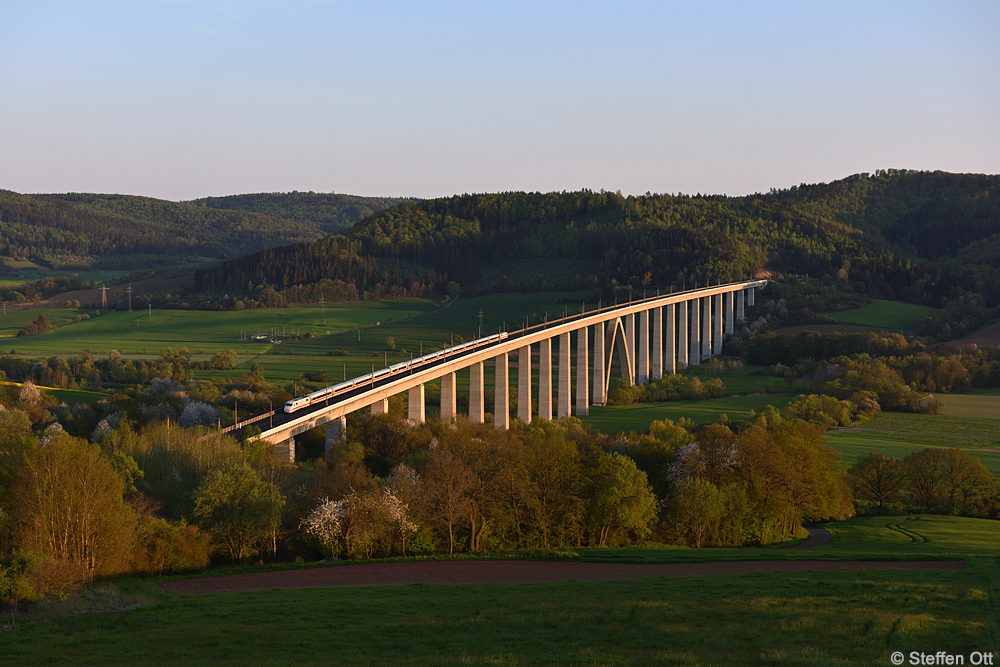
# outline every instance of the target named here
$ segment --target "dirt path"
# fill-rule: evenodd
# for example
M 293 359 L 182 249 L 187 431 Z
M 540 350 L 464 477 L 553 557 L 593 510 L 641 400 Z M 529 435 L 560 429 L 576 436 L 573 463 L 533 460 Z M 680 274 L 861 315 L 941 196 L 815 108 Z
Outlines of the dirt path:
M 803 523 L 803 527 L 809 532 L 810 538 L 799 544 L 782 548 L 794 549 L 810 548 L 825 545 L 831 540 L 831 534 L 829 530 L 814 527 Z
M 814 570 L 867 569 L 962 569 L 965 561 L 745 561 L 675 564 L 623 564 L 522 561 L 439 561 L 435 562 L 387 563 L 335 566 L 276 572 L 265 572 L 197 578 L 164 582 L 157 585 L 173 595 L 339 587 L 397 586 L 416 584 L 462 585 L 496 583 L 532 583 L 576 580 L 583 581 L 622 580 L 655 577 L 680 577 L 768 572 L 800 572 Z

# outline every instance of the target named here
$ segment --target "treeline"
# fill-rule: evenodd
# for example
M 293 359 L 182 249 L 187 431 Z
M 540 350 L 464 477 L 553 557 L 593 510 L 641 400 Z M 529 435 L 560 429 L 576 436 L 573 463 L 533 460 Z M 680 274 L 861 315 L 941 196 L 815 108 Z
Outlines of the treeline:
M 900 399 L 889 398 L 913 392 L 961 392 L 978 388 L 1000 387 L 1000 347 L 972 345 L 928 347 L 921 342 L 908 339 L 901 334 L 849 333 L 822 334 L 805 330 L 793 336 L 768 332 L 752 336 L 732 349 L 741 352 L 747 363 L 773 366 L 775 374 L 805 378 L 810 389 L 842 397 L 851 392 L 866 391 L 878 394 L 886 405 L 900 406 Z
M 151 256 L 161 259 L 193 255 L 218 258 L 237 256 L 284 244 L 315 240 L 324 235 L 327 227 L 351 223 L 372 212 L 393 204 L 397 200 L 336 195 L 277 194 L 178 202 L 136 196 L 84 194 L 26 195 L 0 190 L 0 255 L 35 259 L 52 266 L 86 266 L 95 264 L 106 267 L 127 268 L 148 266 Z
M 333 193 L 300 192 L 294 191 L 290 193 L 264 193 L 211 197 L 192 200 L 187 203 L 211 208 L 257 212 L 278 218 L 294 221 L 314 228 L 326 234 L 331 234 L 347 228 L 377 212 L 403 203 L 419 201 L 413 198 L 367 197 Z
M 1000 509 L 996 479 L 982 463 L 961 449 L 926 448 L 907 455 L 901 460 L 886 456 L 880 451 L 860 457 L 848 471 L 848 481 L 852 489 L 858 511 L 871 514 L 901 514 L 915 511 L 919 512 L 980 517 L 995 516 Z
M 635 197 L 606 192 L 510 193 L 466 195 L 402 205 L 371 216 L 349 232 L 314 243 L 276 249 L 235 260 L 197 274 L 196 290 L 247 293 L 263 285 L 276 289 L 315 284 L 324 279 L 354 285 L 359 294 L 410 293 L 412 281 L 442 293 L 449 281 L 479 292 L 505 287 L 503 267 L 515 260 L 573 260 L 581 270 L 563 287 L 599 286 L 659 287 L 750 276 L 765 270 L 838 278 L 853 292 L 936 304 L 956 287 L 978 292 L 992 305 L 1000 298 L 1000 274 L 987 258 L 977 265 L 912 242 L 903 223 L 937 200 L 951 202 L 952 217 L 935 229 L 944 236 L 954 235 L 954 248 L 977 244 L 1000 212 L 1000 177 L 913 172 L 881 172 L 873 176 L 864 174 L 833 183 L 745 197 L 647 195 Z M 542 283 L 552 286 L 552 276 L 541 275 L 532 283 L 519 284 L 522 289 L 542 289 Z

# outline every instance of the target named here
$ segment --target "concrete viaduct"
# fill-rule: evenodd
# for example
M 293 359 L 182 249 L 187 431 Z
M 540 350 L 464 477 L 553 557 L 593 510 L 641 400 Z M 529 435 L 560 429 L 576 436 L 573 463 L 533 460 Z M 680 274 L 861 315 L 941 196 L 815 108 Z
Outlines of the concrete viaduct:
M 361 376 L 353 388 L 288 415 L 279 409 L 224 429 L 234 433 L 251 424 L 262 427 L 261 437 L 276 446 L 280 454 L 294 460 L 294 436 L 326 423 L 327 445 L 344 436 L 347 414 L 366 407 L 374 414 L 387 412 L 389 396 L 408 391 L 408 418 L 416 423 L 425 421 L 424 384 L 441 379 L 441 421 L 450 422 L 457 416 L 456 373 L 469 371 L 470 383 L 469 419 L 485 422 L 484 361 L 495 361 L 495 386 L 494 425 L 504 430 L 510 426 L 509 371 L 512 356 L 517 358 L 518 380 L 516 419 L 532 421 L 532 346 L 538 346 L 538 393 L 535 402 L 539 419 L 588 415 L 589 406 L 606 404 L 612 363 L 616 354 L 622 377 L 633 384 L 643 384 L 721 353 L 723 335 L 733 333 L 735 322 L 745 320 L 745 307 L 754 305 L 754 291 L 766 285 L 766 280 L 750 280 L 700 288 L 609 306 L 508 333 L 506 337 L 480 346 L 467 346 L 458 354 L 442 354 L 437 359 L 414 365 L 402 372 L 382 377 Z M 557 349 L 555 388 L 553 384 L 553 347 Z M 577 378 L 575 397 L 571 395 L 571 373 Z

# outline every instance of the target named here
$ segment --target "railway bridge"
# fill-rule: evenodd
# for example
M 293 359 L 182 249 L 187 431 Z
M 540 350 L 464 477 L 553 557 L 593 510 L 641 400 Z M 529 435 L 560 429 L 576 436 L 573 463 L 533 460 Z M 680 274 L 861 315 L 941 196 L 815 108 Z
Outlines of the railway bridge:
M 754 305 L 754 291 L 766 285 L 767 280 L 751 280 L 682 291 L 596 309 L 516 331 L 502 332 L 404 362 L 310 394 L 292 413 L 277 410 L 231 426 L 226 431 L 235 433 L 252 424 L 262 428 L 261 436 L 294 461 L 295 436 L 325 423 L 328 446 L 345 434 L 347 413 L 368 407 L 373 414 L 388 412 L 388 397 L 404 391 L 408 393 L 408 418 L 416 423 L 425 421 L 425 383 L 441 380 L 440 419 L 450 423 L 457 415 L 457 373 L 469 373 L 469 418 L 484 423 L 486 414 L 484 365 L 491 360 L 495 368 L 493 417 L 496 428 L 507 429 L 510 424 L 510 365 L 516 357 L 517 379 L 516 419 L 529 422 L 537 405 L 537 418 L 548 419 L 587 415 L 590 406 L 606 404 L 613 361 L 617 359 L 622 378 L 633 384 L 643 384 L 721 353 L 723 336 L 734 332 L 735 322 L 745 320 L 745 307 Z M 538 393 L 532 392 L 532 350 L 537 350 Z

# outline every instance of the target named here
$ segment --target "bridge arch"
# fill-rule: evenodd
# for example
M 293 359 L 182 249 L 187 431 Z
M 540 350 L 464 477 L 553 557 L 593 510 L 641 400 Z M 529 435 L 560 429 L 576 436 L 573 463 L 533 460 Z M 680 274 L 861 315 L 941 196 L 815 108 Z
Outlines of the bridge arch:
M 635 365 L 628 344 L 622 318 L 618 317 L 607 322 L 604 339 L 604 396 L 607 396 L 610 386 L 610 372 L 613 356 L 617 352 L 622 378 L 631 385 L 635 385 Z

